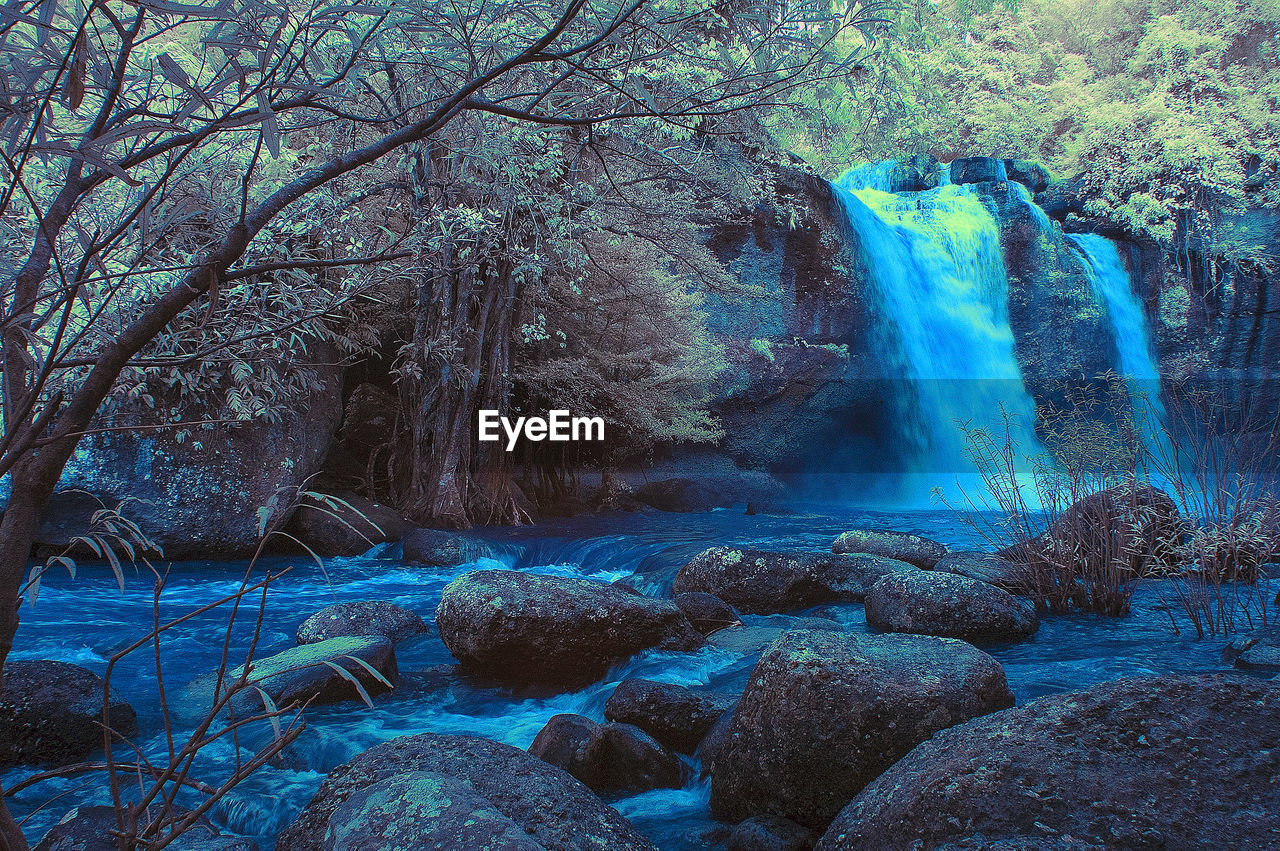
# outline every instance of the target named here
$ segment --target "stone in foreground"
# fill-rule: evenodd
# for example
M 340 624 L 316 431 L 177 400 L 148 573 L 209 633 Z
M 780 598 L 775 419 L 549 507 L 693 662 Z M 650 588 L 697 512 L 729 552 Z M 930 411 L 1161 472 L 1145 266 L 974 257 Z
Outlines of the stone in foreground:
M 678 594 L 697 592 L 714 594 L 744 612 L 756 614 L 780 613 L 831 602 L 858 602 L 878 579 L 891 573 L 917 570 L 912 564 L 868 554 L 836 554 L 805 552 L 781 552 L 729 547 L 713 547 L 699 554 L 679 571 L 673 583 L 673 591 Z
M 682 764 L 674 754 L 641 729 L 629 724 L 616 723 L 600 724 L 581 715 L 561 714 L 551 718 L 529 747 L 529 753 L 567 771 L 598 794 L 636 793 L 659 788 L 679 788 L 683 779 Z
M 811 851 L 816 838 L 810 830 L 787 819 L 774 816 L 758 816 L 740 822 L 733 830 L 727 841 L 727 851 Z
M 299 644 L 311 644 L 337 637 L 362 636 L 383 636 L 394 644 L 414 636 L 429 632 L 429 627 L 422 618 L 413 612 L 387 601 L 353 601 L 333 605 L 325 608 L 308 618 L 297 628 L 297 640 Z
M 641 595 L 626 587 L 580 578 L 541 575 L 510 570 L 480 570 L 460 576 L 445 587 L 437 613 L 437 629 L 450 652 L 470 671 L 502 681 L 576 687 L 599 680 L 611 666 L 649 648 L 686 651 L 702 646 L 703 638 L 673 602 Z
M 1280 689 L 1268 683 L 1230 674 L 1137 678 L 1108 682 L 1079 693 L 1050 696 L 937 733 L 883 774 L 843 810 L 820 841 L 820 851 L 923 847 L 1084 848 L 1274 848 L 1280 845 L 1280 783 L 1280 747 Z
M 1271 624 L 1246 633 L 1235 636 L 1231 642 L 1223 651 L 1223 660 L 1241 669 L 1265 672 L 1280 672 L 1280 624 Z
M 783 816 L 812 829 L 822 829 L 854 795 L 922 741 L 942 729 L 1014 704 L 1000 663 L 970 645 L 953 639 L 913 636 L 863 636 L 827 631 L 797 630 L 785 634 L 769 648 L 754 669 L 723 743 L 715 748 L 711 773 L 711 808 L 716 817 L 736 821 L 759 815 Z
M 683 686 L 636 678 L 622 681 L 606 702 L 604 712 L 606 719 L 637 726 L 665 746 L 681 753 L 692 754 L 711 728 L 730 706 L 733 700 L 729 696 L 694 691 Z
M 932 569 L 948 552 L 947 547 L 935 541 L 914 534 L 890 530 L 851 530 L 840 535 L 833 544 L 832 552 L 837 554 L 848 553 L 865 553 L 903 561 L 923 569 Z
M 78 762 L 103 746 L 102 714 L 103 704 L 103 679 L 85 668 L 64 662 L 47 660 L 31 661 L 12 660 L 5 663 L 0 701 L 0 767 L 21 764 L 65 764 Z M 111 727 L 120 735 L 132 736 L 137 730 L 135 711 L 113 688 L 109 707 Z
M 956 574 L 933 571 L 916 571 L 915 573 L 887 576 L 876 583 L 867 595 L 865 605 L 867 622 L 878 629 L 894 632 L 919 634 L 955 638 L 977 643 L 988 643 L 1020 640 L 1034 634 L 1039 626 L 1039 620 L 1031 603 L 985 582 Z
M 613 809 L 566 772 L 514 747 L 472 736 L 423 734 L 395 739 L 364 752 L 332 771 L 302 813 L 277 839 L 276 851 L 326 851 L 333 846 L 328 838 L 367 818 L 367 814 L 379 804 L 363 791 L 380 787 L 391 802 L 423 781 L 398 779 L 424 772 L 463 784 L 488 803 L 488 809 L 473 810 L 494 828 L 494 836 L 501 836 L 498 814 L 516 825 L 536 847 L 553 851 L 654 851 L 654 846 Z M 436 819 L 435 826 L 416 818 L 420 830 L 437 829 L 430 842 L 410 843 L 403 847 L 471 848 L 457 832 L 468 825 L 450 816 Z M 468 799 L 468 806 L 482 806 L 479 800 Z

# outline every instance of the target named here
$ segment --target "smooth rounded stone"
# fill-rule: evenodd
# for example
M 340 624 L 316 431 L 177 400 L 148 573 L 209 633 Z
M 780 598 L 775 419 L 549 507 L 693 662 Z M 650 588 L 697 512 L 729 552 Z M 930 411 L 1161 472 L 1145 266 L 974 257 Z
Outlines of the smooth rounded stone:
M 775 816 L 757 816 L 745 820 L 736 825 L 727 841 L 727 851 L 808 851 L 813 848 L 816 838 L 810 830 L 788 819 Z
M 709 635 L 723 628 L 740 624 L 739 613 L 732 606 L 713 594 L 702 592 L 677 593 L 673 598 L 673 602 L 683 611 L 695 629 L 705 635 Z
M 103 679 L 89 670 L 69 663 L 49 660 L 25 661 L 11 660 L 4 664 L 2 685 L 0 689 L 0 766 L 23 764 L 66 764 L 78 762 L 103 746 L 102 714 L 103 708 Z M 131 737 L 137 732 L 136 715 L 132 707 L 112 688 L 109 707 L 110 725 L 120 736 Z
M 371 697 L 386 692 L 388 688 L 357 660 L 364 662 L 394 684 L 397 677 L 397 664 L 392 643 L 384 636 L 350 636 L 334 638 L 293 648 L 271 656 L 254 660 L 250 674 L 251 685 L 241 690 L 231 701 L 233 709 L 240 714 L 262 710 L 263 704 L 258 688 L 266 693 L 279 708 L 293 702 L 317 705 L 360 699 L 359 693 L 351 683 L 326 663 L 332 663 L 351 673 Z M 174 708 L 190 718 L 208 712 L 214 704 L 218 677 L 216 670 L 198 677 L 184 689 Z M 241 676 L 244 668 L 236 667 L 223 678 L 223 690 Z
M 672 478 L 647 483 L 637 489 L 635 495 L 638 500 L 646 505 L 659 510 L 676 513 L 703 513 L 729 504 L 728 500 L 708 483 L 688 478 Z
M 1280 624 L 1270 624 L 1247 633 L 1235 636 L 1223 651 L 1223 660 L 1241 669 L 1269 672 L 1280 672 Z
M 437 529 L 415 528 L 406 533 L 402 539 L 402 558 L 404 563 L 435 567 L 448 567 L 466 563 L 471 560 L 472 542 L 457 534 Z
M 427 772 L 465 783 L 494 809 L 520 827 L 529 838 L 548 851 L 599 851 L 606 848 L 621 851 L 654 851 L 654 846 L 631 826 L 621 815 L 565 771 L 512 746 L 477 737 L 428 733 L 391 740 L 364 752 L 330 772 L 306 808 L 277 838 L 276 851 L 323 851 L 326 836 L 337 823 L 336 812 L 355 793 L 409 772 Z
M 114 807 L 105 805 L 94 805 L 75 808 L 67 812 L 59 822 L 47 831 L 38 844 L 34 846 L 34 851 L 119 851 L 119 841 L 111 832 L 118 829 L 118 819 Z M 257 845 L 250 840 L 234 836 L 220 834 L 214 825 L 206 819 L 202 818 L 167 847 L 189 851 L 257 851 Z
M 909 564 L 868 554 L 847 555 L 809 552 L 780 552 L 728 547 L 712 547 L 699 554 L 679 571 L 673 582 L 673 593 L 700 592 L 714 594 L 743 612 L 764 614 L 790 611 L 830 602 L 859 602 L 873 583 L 887 574 L 916 569 Z
M 976 551 L 957 551 L 950 552 L 936 563 L 933 570 L 942 573 L 949 573 L 964 576 L 994 585 L 1015 594 L 1021 589 L 1025 588 L 1025 581 L 1021 575 L 1023 567 L 996 554 Z
M 603 711 L 606 719 L 636 726 L 650 735 L 664 746 L 681 753 L 692 754 L 715 723 L 733 703 L 733 697 L 705 692 L 696 692 L 683 686 L 644 679 L 633 678 L 622 681 L 608 698 Z
M 767 650 L 753 670 L 724 741 L 715 751 L 711 769 L 711 810 L 719 818 L 735 821 L 758 815 L 781 815 L 812 829 L 821 829 L 867 784 L 921 742 L 942 729 L 1014 704 L 1001 664 L 965 642 L 944 638 L 894 635 L 872 636 L 826 631 L 800 630 L 786 633 Z
M 326 851 L 381 851 L 400 848 L 451 848 L 481 851 L 541 851 L 544 847 L 527 835 L 523 829 L 465 783 L 447 776 L 423 771 L 397 775 L 354 792 L 336 809 L 330 818 L 323 845 Z
M 867 623 L 876 628 L 892 632 L 931 635 L 984 643 L 1020 640 L 1035 633 L 1039 627 L 1039 620 L 1031 603 L 991 584 L 961 575 L 934 571 L 918 571 L 914 573 L 888 576 L 876 583 L 867 595 L 865 605 Z
M 600 724 L 581 715 L 561 714 L 552 717 L 535 738 L 528 753 L 567 771 L 598 794 L 636 793 L 659 788 L 679 788 L 683 779 L 683 768 L 677 756 L 637 726 L 620 723 Z
M 914 534 L 890 530 L 850 530 L 840 535 L 832 545 L 832 552 L 837 554 L 850 553 L 866 553 L 905 562 L 923 569 L 932 569 L 948 552 L 947 547 L 940 543 Z
M 313 552 L 323 557 L 360 556 L 378 544 L 399 540 L 414 527 L 410 521 L 393 508 L 351 493 L 341 493 L 324 501 L 306 495 L 286 525 L 286 530 Z
M 413 636 L 429 632 L 429 627 L 419 615 L 402 607 L 386 601 L 353 601 L 328 606 L 305 620 L 297 629 L 297 640 L 300 645 L 317 643 L 331 638 L 351 636 L 383 636 L 394 644 Z
M 705 641 L 674 602 L 644 596 L 628 588 L 582 578 L 541 575 L 510 570 L 480 570 L 460 576 L 445 587 L 437 612 L 437 627 L 447 648 L 468 670 L 500 680 L 572 687 L 585 685 L 600 679 L 611 666 L 649 648 L 684 651 L 700 648 Z
M 1104 683 L 1082 692 L 1050 696 L 943 731 L 908 754 L 854 799 L 840 814 L 818 844 L 820 851 L 919 847 L 1084 848 L 1276 848 L 1276 813 L 1280 812 L 1280 750 L 1277 746 L 1280 687 L 1236 674 L 1132 678 Z

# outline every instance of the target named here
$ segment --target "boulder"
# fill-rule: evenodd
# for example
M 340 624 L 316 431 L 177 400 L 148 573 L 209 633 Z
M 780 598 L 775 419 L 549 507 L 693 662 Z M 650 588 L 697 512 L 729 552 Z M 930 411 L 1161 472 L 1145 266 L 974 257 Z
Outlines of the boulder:
M 808 851 L 813 848 L 816 838 L 810 830 L 787 819 L 774 816 L 758 816 L 741 821 L 732 831 L 727 842 L 727 851 Z
M 950 552 L 936 563 L 933 569 L 938 572 L 955 574 L 975 579 L 994 585 L 1012 593 L 1017 593 L 1025 587 L 1025 580 L 1021 575 L 1024 567 L 996 554 L 974 551 L 956 551 Z
M 638 727 L 621 723 L 600 724 L 581 715 L 562 714 L 552 717 L 535 738 L 529 749 L 529 753 L 568 772 L 598 794 L 636 793 L 659 788 L 678 788 L 682 783 L 683 769 L 678 757 Z
M 664 746 L 681 753 L 692 754 L 715 723 L 732 704 L 734 698 L 724 695 L 694 691 L 683 686 L 632 677 L 621 682 L 607 700 L 604 710 L 606 719 L 636 726 L 643 730 Z
M 1122 556 L 1127 556 L 1127 564 L 1136 576 L 1153 569 L 1174 567 L 1179 559 L 1182 526 L 1176 503 L 1163 491 L 1144 483 L 1118 485 L 1080 499 L 1055 518 L 1046 533 L 1028 545 L 1031 559 L 1050 551 L 1074 552 L 1076 561 L 1084 561 L 1098 569 Z M 1000 553 L 1004 557 L 1026 562 L 1030 557 L 1015 547 Z
M 1008 179 L 1024 185 L 1033 193 L 1043 192 L 1048 186 L 1051 179 L 1050 173 L 1043 165 L 1034 161 L 1018 159 L 1004 159 L 1005 171 Z
M 933 571 L 918 571 L 888 576 L 877 582 L 867 594 L 865 602 L 866 621 L 875 628 L 897 633 L 911 633 L 963 639 L 975 643 L 1013 641 L 1028 637 L 1038 629 L 1039 623 L 1033 604 L 987 582 L 956 574 Z
M 492 569 L 472 572 L 455 579 L 444 589 L 437 613 L 437 627 L 447 648 L 467 669 L 503 681 L 540 683 L 569 687 L 586 685 L 599 679 L 614 665 L 645 649 L 690 650 L 703 645 L 703 638 L 673 602 L 644 596 L 628 588 L 587 579 Z
M 890 175 L 890 191 L 895 193 L 924 191 L 940 186 L 939 162 L 933 155 L 921 153 L 895 163 Z
M 361 555 L 377 544 L 400 540 L 414 525 L 395 509 L 351 493 L 342 493 L 323 502 L 313 497 L 305 497 L 289 521 L 286 530 L 318 555 L 325 557 Z
M 1008 179 L 1003 160 L 992 157 L 978 156 L 979 157 L 957 158 L 951 162 L 951 179 L 954 184 L 989 183 L 1002 182 Z
M 804 552 L 777 552 L 727 547 L 713 547 L 698 555 L 680 570 L 672 584 L 675 593 L 700 592 L 714 594 L 746 613 L 774 613 L 794 610 L 829 602 L 860 601 L 870 586 L 886 574 L 917 569 L 903 562 L 868 554 L 841 555 Z
M 1276 748 L 1280 688 L 1234 674 L 1134 678 L 1104 683 L 1079 693 L 1053 695 L 940 732 L 887 770 L 844 809 L 819 842 L 820 851 L 895 848 L 1261 848 L 1277 846 L 1276 812 L 1280 812 L 1280 748 Z
M 685 592 L 675 594 L 673 600 L 697 630 L 705 635 L 709 635 L 721 629 L 741 623 L 739 613 L 730 605 L 713 594 L 702 592 Z
M 103 678 L 77 665 L 51 660 L 29 661 L 10 660 L 4 664 L 2 689 L 0 693 L 0 766 L 23 764 L 67 764 L 79 762 L 103 746 Z M 130 737 L 137 732 L 136 716 L 132 707 L 113 688 L 108 708 L 111 727 L 121 736 Z
M 339 666 L 355 677 L 371 698 L 388 690 L 364 665 L 370 666 L 393 684 L 398 676 L 392 641 L 382 636 L 350 636 L 333 638 L 289 649 L 275 655 L 253 660 L 249 685 L 231 700 L 237 714 L 262 710 L 263 702 L 257 689 L 264 691 L 276 705 L 282 708 L 291 702 L 319 704 L 335 703 L 360 698 L 357 688 L 329 665 Z M 219 675 L 215 671 L 199 676 L 184 689 L 174 708 L 190 718 L 208 712 L 214 704 Z M 241 676 L 243 669 L 238 667 L 228 672 L 222 683 L 223 691 Z
M 364 752 L 330 772 L 306 808 L 277 838 L 276 851 L 319 851 L 330 847 L 325 838 L 344 828 L 340 808 L 357 793 L 410 773 L 426 772 L 465 784 L 495 811 L 518 825 L 528 838 L 547 851 L 598 851 L 603 848 L 620 851 L 654 851 L 653 845 L 579 781 L 562 770 L 515 747 L 472 736 L 423 734 L 391 740 Z M 408 843 L 402 847 L 480 848 L 455 837 L 439 836 L 434 843 Z M 483 818 L 492 823 L 495 817 L 486 811 Z
M 953 639 L 912 636 L 862 636 L 830 631 L 799 630 L 786 633 L 767 650 L 753 670 L 724 742 L 715 749 L 711 770 L 711 808 L 715 816 L 734 821 L 758 815 L 780 815 L 814 829 L 821 829 L 868 783 L 920 743 L 942 729 L 1014 704 L 1000 663 L 970 645 Z
M 685 478 L 672 478 L 647 483 L 636 490 L 635 496 L 640 502 L 662 511 L 682 513 L 700 513 L 730 504 L 719 492 L 708 484 L 697 480 Z
M 120 843 L 111 833 L 117 830 L 119 824 L 114 807 L 103 805 L 75 807 L 66 813 L 58 823 L 48 830 L 35 847 L 35 851 L 118 851 Z M 220 834 L 211 822 L 202 818 L 167 847 L 187 851 L 257 851 L 257 845 L 250 840 L 234 836 Z
M 1223 651 L 1223 660 L 1233 664 L 1240 669 L 1269 672 L 1280 672 L 1280 624 L 1273 623 L 1244 634 L 1237 635 Z
M 413 636 L 429 632 L 429 628 L 425 621 L 415 613 L 388 601 L 355 601 L 331 605 L 309 617 L 297 629 L 297 640 L 300 645 L 317 643 L 332 638 L 354 636 L 383 636 L 394 644 Z
M 845 627 L 837 621 L 818 617 L 782 618 L 771 622 L 749 624 L 721 631 L 709 637 L 708 644 L 712 647 L 742 656 L 754 657 L 760 655 L 770 645 L 788 631 L 797 629 L 820 630 L 843 632 Z
M 1072 214 L 1079 216 L 1084 214 L 1089 189 L 1084 174 L 1071 178 L 1050 182 L 1044 189 L 1035 193 L 1035 201 L 1051 218 L 1062 221 Z
M 948 552 L 947 547 L 935 541 L 913 534 L 889 530 L 851 530 L 840 535 L 832 545 L 832 553 L 866 553 L 905 562 L 923 569 L 932 569 Z
M 422 528 L 415 528 L 405 534 L 402 540 L 403 558 L 405 563 L 437 567 L 445 567 L 463 564 L 472 559 L 474 546 L 461 535 L 442 530 Z

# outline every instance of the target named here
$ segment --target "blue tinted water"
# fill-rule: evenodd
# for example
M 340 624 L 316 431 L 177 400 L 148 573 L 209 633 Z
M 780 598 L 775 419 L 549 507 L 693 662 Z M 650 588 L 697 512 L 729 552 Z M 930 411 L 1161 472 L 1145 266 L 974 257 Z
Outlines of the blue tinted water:
M 677 569 L 699 551 L 713 544 L 823 550 L 846 528 L 882 526 L 920 533 L 955 546 L 973 546 L 974 532 L 953 513 L 822 509 L 787 517 L 750 517 L 729 509 L 699 515 L 653 514 L 577 519 L 523 529 L 485 531 L 491 558 L 445 571 L 403 566 L 394 546 L 326 564 L 331 584 L 307 559 L 272 558 L 258 565 L 258 572 L 295 565 L 272 594 L 265 614 L 260 656 L 294 646 L 296 626 L 310 614 L 336 601 L 383 599 L 410 608 L 431 621 L 443 587 L 450 579 L 479 565 L 629 580 L 654 593 L 666 592 Z M 401 644 L 396 653 L 406 684 L 368 709 L 357 703 L 309 710 L 307 729 L 278 765 L 264 768 L 227 797 L 212 814 L 222 828 L 255 838 L 265 849 L 306 804 L 327 771 L 374 744 L 419 732 L 469 733 L 525 747 L 553 714 L 573 711 L 599 719 L 614 683 L 630 675 L 741 692 L 759 649 L 723 641 L 692 654 L 647 653 L 617 668 L 606 681 L 575 693 L 550 696 L 516 692 L 463 679 L 443 667 L 453 660 L 435 634 Z M 1051 617 L 1029 642 L 988 648 L 1003 664 L 1019 702 L 1128 675 L 1220 669 L 1220 640 L 1196 641 L 1190 633 L 1174 634 L 1157 585 L 1141 590 L 1130 618 L 1116 620 L 1090 616 Z M 81 565 L 79 578 L 49 577 L 36 608 L 24 611 L 13 658 L 60 659 L 103 673 L 109 656 L 145 633 L 151 618 L 152 579 L 144 573 L 130 574 L 123 594 L 106 566 Z M 707 783 L 693 778 L 684 789 L 656 791 L 618 801 L 616 806 L 662 849 L 714 848 L 723 841 L 724 829 L 709 817 Z M 164 642 L 165 680 L 171 690 L 218 665 L 225 613 L 216 612 L 197 618 Z M 245 563 L 191 563 L 174 564 L 163 598 L 162 615 L 173 617 L 237 589 Z M 160 757 L 165 747 L 154 676 L 145 651 L 123 664 L 113 681 L 139 712 L 139 743 L 151 757 Z M 71 806 L 107 800 L 102 783 L 59 779 L 20 794 L 12 805 L 21 819 L 57 793 L 65 796 L 31 817 L 25 827 L 33 842 Z M 210 782 L 224 778 L 236 752 L 225 742 L 209 748 L 193 774 Z M 861 605 L 823 607 L 852 631 L 866 631 Z M 790 617 L 747 617 L 748 625 L 784 626 Z M 6 788 L 32 771 L 17 768 L 2 775 Z M 242 654 L 249 632 L 242 629 L 233 643 Z

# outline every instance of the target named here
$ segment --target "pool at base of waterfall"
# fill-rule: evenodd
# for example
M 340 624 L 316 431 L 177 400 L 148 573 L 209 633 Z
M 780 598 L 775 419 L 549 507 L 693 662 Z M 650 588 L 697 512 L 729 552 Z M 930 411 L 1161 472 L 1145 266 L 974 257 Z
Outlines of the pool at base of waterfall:
M 256 573 L 293 566 L 271 591 L 263 621 L 259 657 L 295 646 L 296 627 L 309 615 L 337 601 L 388 600 L 432 621 L 443 588 L 452 578 L 481 566 L 628 582 L 650 594 L 669 594 L 675 572 L 703 549 L 717 545 L 829 552 L 834 538 L 851 528 L 888 528 L 920 534 L 956 548 L 983 548 L 965 516 L 948 511 L 893 511 L 797 506 L 794 514 L 745 516 L 740 507 L 701 514 L 648 513 L 580 518 L 521 528 L 481 530 L 490 556 L 452 569 L 406 567 L 395 545 L 328 562 L 324 573 L 305 558 L 271 557 L 255 566 Z M 285 753 L 238 786 L 209 814 L 221 829 L 252 838 L 265 850 L 305 806 L 329 770 L 370 747 L 397 737 L 425 732 L 473 734 L 525 748 L 551 716 L 569 711 L 602 720 L 605 701 L 620 679 L 641 677 L 740 693 L 759 654 L 712 646 L 692 653 L 646 652 L 614 668 L 603 681 L 571 693 L 520 691 L 476 681 L 441 667 L 454 661 L 434 630 L 396 648 L 403 685 L 368 708 L 357 702 L 308 709 L 306 731 Z M 1116 618 L 1088 615 L 1048 616 L 1035 636 L 1018 643 L 984 647 L 1001 662 L 1018 703 L 1132 675 L 1224 670 L 1221 638 L 1197 640 L 1168 587 L 1152 581 L 1138 590 L 1130 617 Z M 151 624 L 153 578 L 147 570 L 127 571 L 123 593 L 107 565 L 82 564 L 77 579 L 50 576 L 35 607 L 24 609 L 12 659 L 53 659 L 76 663 L 102 674 L 111 655 L 146 633 Z M 609 801 L 661 850 L 723 848 L 729 827 L 709 816 L 709 785 L 692 770 L 686 786 Z M 198 616 L 166 636 L 161 646 L 166 686 L 171 691 L 218 665 L 227 612 L 219 610 Z M 186 562 L 173 564 L 161 601 L 161 617 L 177 616 L 237 590 L 246 567 L 244 562 Z M 79 778 L 55 779 L 21 791 L 10 803 L 33 843 L 72 806 L 110 801 L 104 783 Z M 151 653 L 143 649 L 120 664 L 112 683 L 139 713 L 138 745 L 150 759 L 166 761 L 167 746 Z M 238 755 L 233 742 L 221 741 L 203 750 L 191 774 L 214 784 L 229 774 Z M 861 604 L 824 605 L 820 614 L 855 632 L 868 632 Z M 745 616 L 746 622 L 782 625 L 813 610 L 782 616 Z M 251 615 L 233 637 L 233 649 L 243 655 L 251 634 Z M 7 770 L 0 778 L 6 788 L 36 772 L 27 768 Z M 242 758 L 256 742 L 252 733 L 240 741 Z

